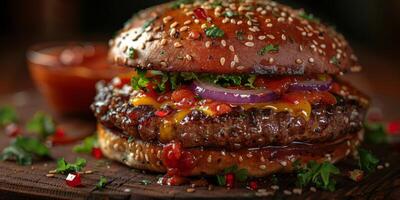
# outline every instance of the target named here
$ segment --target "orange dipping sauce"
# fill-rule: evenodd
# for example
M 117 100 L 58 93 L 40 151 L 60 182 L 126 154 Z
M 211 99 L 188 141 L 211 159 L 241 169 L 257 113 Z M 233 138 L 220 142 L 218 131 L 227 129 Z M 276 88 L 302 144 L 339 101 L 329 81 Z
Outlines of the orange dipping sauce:
M 101 80 L 109 81 L 115 76 L 121 73 L 127 72 L 127 70 L 120 67 L 111 66 L 107 61 L 107 55 L 108 49 L 105 44 L 95 43 L 87 43 L 71 42 L 69 43 L 53 43 L 34 46 L 28 51 L 27 55 L 30 73 L 38 89 L 42 94 L 53 109 L 60 114 L 90 114 L 90 106 L 96 93 L 95 88 L 95 83 Z

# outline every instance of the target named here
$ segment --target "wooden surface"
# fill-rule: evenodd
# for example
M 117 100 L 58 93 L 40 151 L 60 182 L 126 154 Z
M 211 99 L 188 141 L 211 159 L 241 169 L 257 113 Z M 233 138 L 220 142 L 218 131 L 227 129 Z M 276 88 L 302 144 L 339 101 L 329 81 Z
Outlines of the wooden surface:
M 88 155 L 72 153 L 72 145 L 58 146 L 51 148 L 54 160 L 37 161 L 31 166 L 19 166 L 10 161 L 0 162 L 0 199 L 52 199 L 146 199 L 163 198 L 167 199 L 198 198 L 221 199 L 226 198 L 237 199 L 244 198 L 251 199 L 257 197 L 257 193 L 244 188 L 227 190 L 223 187 L 216 187 L 210 192 L 207 187 L 198 187 L 194 193 L 185 192 L 189 186 L 172 187 L 162 186 L 155 183 L 160 174 L 144 174 L 128 168 L 118 163 L 106 160 L 96 160 Z M 382 164 L 386 162 L 390 162 L 390 167 L 379 170 L 365 178 L 361 183 L 356 183 L 343 176 L 339 178 L 336 192 L 312 192 L 306 187 L 301 196 L 293 194 L 289 196 L 283 194 L 284 189 L 294 189 L 294 177 L 284 175 L 279 177 L 280 190 L 272 197 L 263 197 L 271 199 L 281 198 L 298 199 L 341 199 L 345 198 L 364 199 L 380 199 L 384 198 L 395 199 L 400 199 L 400 155 L 394 146 L 368 146 L 382 160 Z M 83 174 L 83 186 L 76 188 L 68 187 L 65 183 L 65 175 L 57 175 L 52 178 L 45 177 L 48 171 L 55 168 L 55 159 L 65 157 L 67 161 L 74 161 L 77 156 L 83 157 L 88 160 L 88 165 L 84 170 L 94 170 L 93 174 Z M 49 111 L 36 92 L 24 92 L 0 98 L 0 105 L 9 104 L 16 106 L 23 121 L 30 117 L 34 112 L 40 110 Z M 70 133 L 88 134 L 94 131 L 94 122 L 89 120 L 74 120 L 58 119 L 63 127 Z M 104 190 L 97 190 L 95 186 L 101 176 L 106 177 L 109 182 Z M 355 165 L 354 161 L 349 160 L 339 164 L 341 170 L 354 169 Z M 0 150 L 8 145 L 10 139 L 0 133 Z M 144 179 L 152 181 L 150 185 L 144 186 L 139 182 Z

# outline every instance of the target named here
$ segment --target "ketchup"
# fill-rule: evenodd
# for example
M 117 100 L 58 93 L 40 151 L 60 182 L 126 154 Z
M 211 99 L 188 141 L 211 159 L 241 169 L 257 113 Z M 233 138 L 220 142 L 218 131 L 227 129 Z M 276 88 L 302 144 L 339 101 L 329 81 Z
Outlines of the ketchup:
M 167 168 L 167 173 L 160 181 L 161 184 L 166 185 L 180 185 L 186 182 L 186 179 L 182 177 L 189 174 L 191 170 L 195 167 L 196 163 L 196 159 L 192 153 L 183 150 L 181 143 L 177 141 L 173 141 L 165 146 L 164 145 L 161 157 L 163 163 Z

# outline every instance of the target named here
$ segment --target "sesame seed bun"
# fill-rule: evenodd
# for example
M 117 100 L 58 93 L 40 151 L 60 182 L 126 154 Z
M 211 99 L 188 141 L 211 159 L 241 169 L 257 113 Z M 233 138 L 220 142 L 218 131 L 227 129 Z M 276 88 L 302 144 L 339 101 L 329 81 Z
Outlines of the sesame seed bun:
M 109 56 L 115 64 L 140 68 L 174 72 L 201 72 L 223 74 L 248 73 L 261 74 L 313 74 L 317 73 L 340 74 L 349 71 L 355 72 L 361 69 L 354 54 L 344 37 L 333 29 L 323 24 L 316 18 L 300 10 L 295 10 L 289 7 L 268 0 L 224 1 L 220 4 L 196 0 L 187 4 L 168 3 L 149 8 L 141 12 L 132 18 L 110 43 L 111 48 Z M 203 20 L 197 16 L 199 12 L 206 14 Z M 217 27 L 214 33 L 210 27 Z M 203 11 L 195 10 L 202 7 Z
M 329 143 L 317 144 L 295 144 L 286 146 L 274 147 L 267 147 L 259 149 L 245 149 L 237 151 L 224 151 L 212 149 L 200 149 L 192 148 L 183 150 L 191 153 L 195 159 L 195 164 L 193 169 L 184 176 L 209 175 L 215 175 L 220 173 L 226 168 L 234 165 L 238 165 L 238 167 L 247 169 L 250 176 L 257 177 L 267 176 L 276 172 L 289 172 L 293 171 L 293 163 L 297 160 L 302 164 L 306 164 L 309 160 L 314 160 L 318 162 L 322 162 L 326 160 L 334 163 L 353 153 L 359 144 L 362 137 L 361 131 L 359 134 L 351 134 L 341 139 Z M 128 142 L 128 138 L 120 137 L 120 133 L 106 128 L 99 124 L 98 127 L 98 140 L 104 155 L 109 158 L 123 163 L 133 168 L 163 173 L 167 171 L 163 163 L 161 158 L 163 146 L 157 144 L 146 142 L 136 139 Z

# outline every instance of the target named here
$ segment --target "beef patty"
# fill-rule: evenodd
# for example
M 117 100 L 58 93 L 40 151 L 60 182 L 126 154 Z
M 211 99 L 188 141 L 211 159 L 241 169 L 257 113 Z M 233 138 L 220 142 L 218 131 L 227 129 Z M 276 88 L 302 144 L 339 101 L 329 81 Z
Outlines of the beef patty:
M 300 115 L 293 115 L 288 112 L 276 112 L 271 109 L 253 109 L 244 110 L 239 107 L 235 108 L 229 113 L 214 117 L 205 115 L 202 111 L 193 110 L 179 123 L 173 125 L 174 139 L 180 141 L 184 147 L 214 147 L 234 150 L 242 148 L 253 148 L 271 145 L 285 145 L 295 142 L 302 142 L 313 143 L 334 140 L 347 134 L 356 133 L 362 129 L 362 123 L 365 113 L 365 108 L 356 101 L 343 98 L 338 96 L 338 103 L 335 105 L 326 105 L 320 104 L 312 105 L 312 111 L 309 121 Z M 151 106 L 133 106 L 129 104 L 130 95 L 132 94 L 132 90 L 128 87 L 121 89 L 117 89 L 110 85 L 101 83 L 97 85 L 98 93 L 91 107 L 98 121 L 106 127 L 119 130 L 126 137 L 137 137 L 145 141 L 160 143 L 160 128 L 163 122 L 161 118 L 154 115 L 156 109 Z

